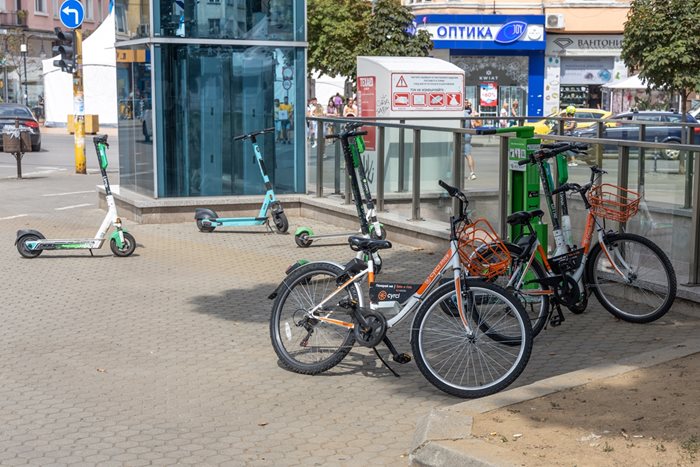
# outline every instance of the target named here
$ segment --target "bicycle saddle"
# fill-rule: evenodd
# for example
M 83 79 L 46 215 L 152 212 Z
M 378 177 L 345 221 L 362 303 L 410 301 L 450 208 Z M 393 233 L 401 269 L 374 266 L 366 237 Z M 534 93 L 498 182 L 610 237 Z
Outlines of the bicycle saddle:
M 535 210 L 533 211 L 520 211 L 513 213 L 507 217 L 507 223 L 511 225 L 521 225 L 525 224 L 534 218 L 541 217 L 545 214 L 542 210 Z
M 364 251 L 375 252 L 381 249 L 388 249 L 392 247 L 391 241 L 367 238 L 360 236 L 351 236 L 348 238 L 348 242 L 351 248 L 355 251 Z

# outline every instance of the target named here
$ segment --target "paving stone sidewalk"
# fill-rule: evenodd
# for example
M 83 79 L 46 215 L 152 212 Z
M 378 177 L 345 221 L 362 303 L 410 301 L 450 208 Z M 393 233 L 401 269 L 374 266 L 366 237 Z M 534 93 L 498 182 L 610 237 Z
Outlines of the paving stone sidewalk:
M 352 256 L 346 245 L 297 249 L 291 235 L 266 234 L 262 228 L 204 234 L 197 231 L 193 223 L 158 225 L 128 225 L 139 245 L 133 258 L 114 258 L 106 246 L 92 257 L 85 251 L 68 254 L 48 252 L 33 260 L 21 259 L 13 246 L 16 229 L 32 227 L 51 237 L 92 237 L 105 213 L 93 206 L 57 211 L 57 199 L 40 195 L 74 191 L 75 176 L 56 174 L 31 186 L 0 182 L 0 195 L 6 200 L 0 208 L 0 292 L 2 296 L 0 338 L 0 465 L 175 465 L 405 465 L 417 419 L 434 408 L 462 402 L 435 389 L 420 374 L 413 363 L 396 368 L 402 378 L 393 377 L 369 350 L 355 349 L 343 363 L 327 374 L 313 377 L 294 374 L 280 368 L 270 344 L 268 325 L 271 303 L 266 297 L 282 278 L 286 266 L 299 258 L 344 261 Z M 698 334 L 700 321 L 673 311 L 661 321 L 643 326 L 617 322 L 596 303 L 582 316 L 569 315 L 562 327 L 545 331 L 536 342 L 531 361 L 517 385 L 666 346 Z M 420 282 L 440 256 L 400 244 L 384 255 L 384 278 Z M 391 331 L 399 350 L 409 351 L 407 323 Z M 309 219 L 291 218 L 292 228 L 309 224 L 322 233 L 337 230 Z M 76 205 L 69 194 L 62 202 Z M 90 174 L 93 188 L 100 178 Z M 88 201 L 96 205 L 96 195 L 88 195 Z M 20 211 L 28 216 L 10 219 Z

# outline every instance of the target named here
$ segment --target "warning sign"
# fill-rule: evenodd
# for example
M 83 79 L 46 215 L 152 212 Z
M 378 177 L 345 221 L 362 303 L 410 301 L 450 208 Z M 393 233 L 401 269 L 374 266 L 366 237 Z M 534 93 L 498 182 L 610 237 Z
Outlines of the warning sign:
M 454 73 L 392 73 L 391 77 L 392 99 L 392 110 L 420 110 L 425 111 L 448 110 L 458 110 L 463 108 L 463 99 L 464 79 L 462 74 Z
M 359 116 L 371 118 L 376 117 L 376 76 L 358 76 L 357 80 L 357 84 L 359 111 Z M 372 126 L 366 126 L 363 129 L 369 132 L 364 138 L 366 149 L 370 151 L 376 150 L 376 127 Z

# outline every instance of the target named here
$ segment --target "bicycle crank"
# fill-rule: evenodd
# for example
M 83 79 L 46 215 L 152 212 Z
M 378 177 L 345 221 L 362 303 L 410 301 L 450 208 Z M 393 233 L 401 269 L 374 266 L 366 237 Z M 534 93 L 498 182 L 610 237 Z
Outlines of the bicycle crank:
M 387 323 L 385 318 L 383 315 L 376 313 L 369 313 L 363 316 L 366 324 L 362 325 L 357 323 L 354 327 L 354 332 L 357 343 L 363 346 L 372 348 L 377 346 L 383 340 L 387 330 Z

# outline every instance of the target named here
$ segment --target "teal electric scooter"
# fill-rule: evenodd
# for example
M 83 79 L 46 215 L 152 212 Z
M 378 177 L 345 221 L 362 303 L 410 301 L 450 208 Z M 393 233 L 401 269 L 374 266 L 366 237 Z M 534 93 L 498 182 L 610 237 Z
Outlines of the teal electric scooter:
M 38 256 L 45 250 L 65 250 L 88 249 L 92 256 L 92 250 L 101 248 L 106 239 L 106 234 L 111 224 L 116 228 L 110 237 L 110 248 L 115 256 L 122 257 L 130 256 L 136 248 L 135 238 L 122 226 L 122 221 L 117 215 L 116 207 L 110 186 L 106 170 L 108 163 L 106 152 L 107 145 L 107 135 L 93 137 L 105 191 L 105 195 L 108 211 L 95 237 L 87 239 L 67 239 L 63 240 L 53 239 L 47 239 L 38 231 L 30 229 L 18 230 L 15 244 L 20 255 L 26 258 L 34 258 Z
M 220 218 L 215 211 L 207 208 L 197 208 L 195 212 L 195 217 L 197 228 L 202 232 L 212 232 L 218 227 L 235 227 L 265 225 L 272 230 L 269 225 L 268 211 L 270 211 L 272 220 L 278 233 L 286 233 L 289 227 L 288 219 L 284 213 L 281 203 L 276 198 L 272 185 L 268 176 L 262 155 L 256 139 L 257 135 L 275 131 L 273 127 L 235 137 L 234 141 L 250 139 L 254 150 L 255 160 L 259 166 L 260 172 L 267 190 L 261 207 L 257 217 Z

